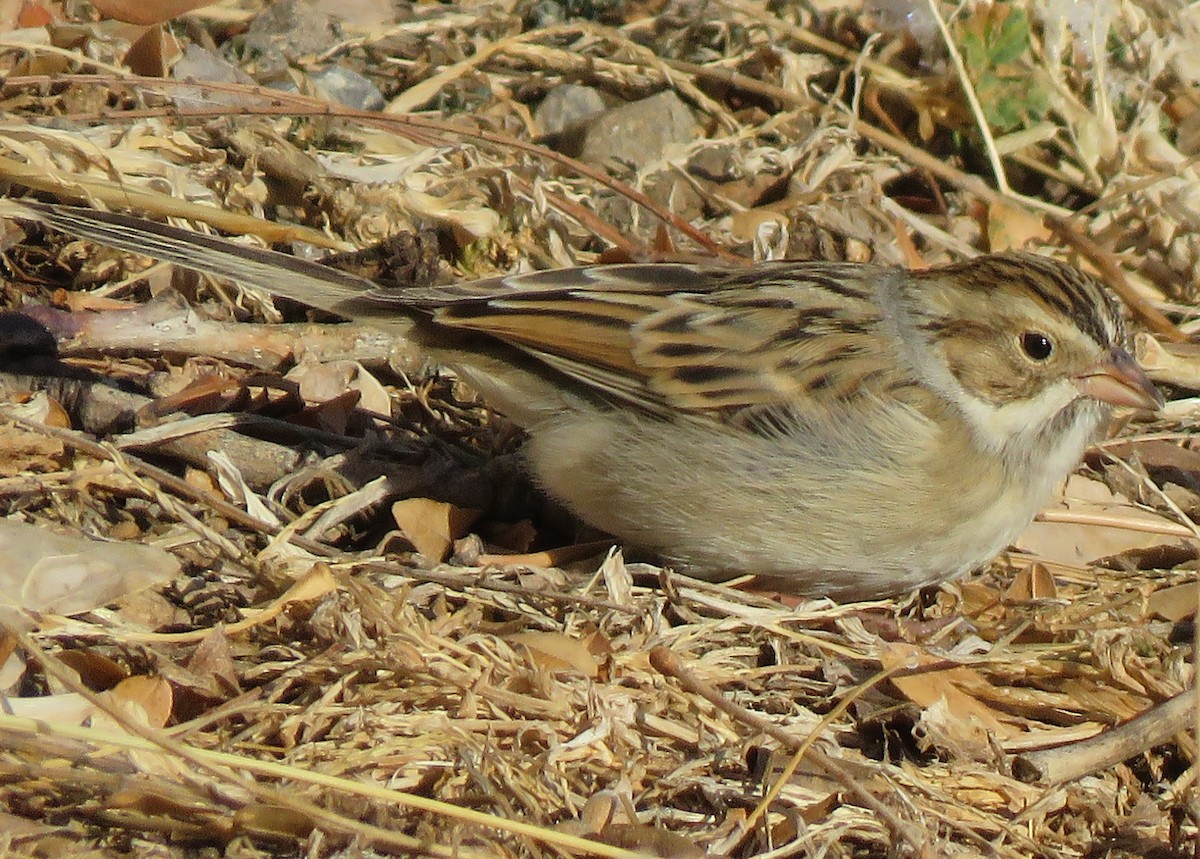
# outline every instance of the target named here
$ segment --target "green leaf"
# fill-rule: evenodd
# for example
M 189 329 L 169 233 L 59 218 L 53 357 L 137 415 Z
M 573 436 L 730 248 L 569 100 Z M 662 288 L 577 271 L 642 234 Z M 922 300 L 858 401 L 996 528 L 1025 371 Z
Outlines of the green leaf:
M 965 66 L 973 71 L 977 71 L 986 63 L 987 49 L 981 38 L 971 31 L 962 35 L 959 47 Z
M 989 31 L 990 41 L 989 59 L 992 65 L 997 66 L 1013 62 L 1023 56 L 1030 46 L 1030 34 L 1028 18 L 1023 10 L 1013 9 L 1004 19 L 998 31 Z

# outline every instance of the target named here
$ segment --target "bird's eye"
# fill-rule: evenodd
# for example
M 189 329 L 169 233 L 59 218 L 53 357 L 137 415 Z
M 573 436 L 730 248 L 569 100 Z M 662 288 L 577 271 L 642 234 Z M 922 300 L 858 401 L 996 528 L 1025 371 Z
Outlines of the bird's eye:
M 1039 332 L 1025 332 L 1020 337 L 1021 347 L 1027 356 L 1036 361 L 1045 361 L 1052 355 L 1054 347 L 1052 342 L 1048 336 Z

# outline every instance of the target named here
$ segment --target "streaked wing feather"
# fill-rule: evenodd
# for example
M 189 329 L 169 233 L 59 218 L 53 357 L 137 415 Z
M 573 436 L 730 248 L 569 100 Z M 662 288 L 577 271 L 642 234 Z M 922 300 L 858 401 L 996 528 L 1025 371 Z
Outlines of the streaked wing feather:
M 678 308 L 646 318 L 636 331 L 635 355 L 639 364 L 652 372 L 656 389 L 678 406 L 699 410 L 716 409 L 724 411 L 780 405 L 804 408 L 807 400 L 847 399 L 861 393 L 861 377 L 847 371 L 852 361 L 861 372 L 895 372 L 896 362 L 890 346 L 877 329 L 879 310 L 865 295 L 855 302 L 832 302 L 817 284 L 805 284 L 804 266 L 795 267 L 791 284 L 745 293 L 749 306 L 740 304 L 732 291 L 719 307 Z M 778 302 L 768 307 L 755 306 L 775 291 Z
M 667 407 L 703 414 L 728 415 L 742 410 L 776 406 L 802 407 L 809 396 L 822 402 L 860 395 L 862 377 L 885 384 L 900 371 L 893 351 L 877 329 L 880 318 L 870 279 L 891 277 L 891 269 L 832 264 L 791 262 L 759 266 L 753 274 L 741 269 L 669 264 L 611 266 L 512 276 L 439 290 L 434 319 L 441 324 L 491 335 L 516 346 L 596 392 L 657 412 Z
M 527 350 L 533 356 L 546 365 L 604 397 L 632 404 L 646 412 L 662 417 L 669 417 L 677 413 L 676 408 L 665 399 L 647 388 L 640 378 L 623 372 L 610 370 L 598 365 L 554 354 Z
M 404 290 L 404 300 L 409 306 L 430 309 L 465 302 L 485 302 L 509 299 L 529 299 L 592 292 L 623 296 L 630 300 L 639 295 L 664 295 L 677 292 L 704 289 L 706 283 L 705 272 L 710 271 L 711 267 L 683 264 L 645 264 L 634 263 L 579 267 L 501 276 L 472 281 Z M 383 300 L 387 300 L 387 292 L 376 294 Z M 709 282 L 709 288 L 715 288 L 717 282 Z
M 493 302 L 477 306 L 452 305 L 439 308 L 433 314 L 434 321 L 447 326 L 476 331 L 495 337 L 540 357 L 551 353 L 577 362 L 638 375 L 639 369 L 633 361 L 629 322 L 624 321 L 620 306 L 614 307 L 610 316 L 604 314 L 605 305 L 581 299 L 578 307 L 569 297 L 556 302 L 538 301 L 529 303 Z

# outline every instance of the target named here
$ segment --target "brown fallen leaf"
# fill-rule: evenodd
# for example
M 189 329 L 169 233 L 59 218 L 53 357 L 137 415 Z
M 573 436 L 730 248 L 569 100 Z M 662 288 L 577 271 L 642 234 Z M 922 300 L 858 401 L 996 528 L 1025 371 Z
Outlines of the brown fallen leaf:
M 101 695 L 111 702 L 122 707 L 127 714 L 131 705 L 137 709 L 132 711 L 144 715 L 144 724 L 154 728 L 161 728 L 166 725 L 171 715 L 173 696 L 170 684 L 160 677 L 134 676 L 121 681 L 114 689 Z
M 109 657 L 90 649 L 71 649 L 63 651 L 59 654 L 59 659 L 78 674 L 81 682 L 93 691 L 106 691 L 115 687 L 129 676 L 128 671 L 118 663 Z
M 1087 564 L 1095 559 L 1114 556 L 1130 550 L 1177 544 L 1186 530 L 1180 532 L 1180 526 L 1152 512 L 1135 507 L 1129 499 L 1113 492 L 1101 482 L 1078 475 L 1069 478 L 1058 503 L 1052 506 L 1025 530 L 1016 543 L 1017 547 L 1049 561 L 1067 564 Z M 1084 524 L 1071 519 L 1091 519 L 1094 524 Z M 1055 521 L 1041 521 L 1052 517 Z
M 594 835 L 595 840 L 609 845 L 637 851 L 642 855 L 664 859 L 702 859 L 709 855 L 704 849 L 681 835 L 664 829 L 643 824 L 614 823 L 604 827 Z
M 1058 592 L 1054 577 L 1042 562 L 1035 562 L 1026 566 L 1019 571 L 1004 594 L 1005 601 L 1011 603 L 1023 603 L 1057 598 Z
M 583 641 L 560 633 L 532 631 L 512 635 L 508 637 L 509 642 L 526 647 L 534 661 L 540 668 L 551 671 L 572 671 L 590 678 L 596 678 L 599 673 L 599 663 Z
M 390 510 L 397 527 L 418 553 L 431 562 L 440 562 L 447 557 L 455 541 L 468 533 L 471 525 L 479 518 L 481 512 L 457 507 L 447 503 L 424 498 L 411 498 L 396 502 Z
M 150 4 L 142 0 L 94 0 L 93 5 L 103 16 L 127 23 L 142 25 L 151 25 L 163 23 L 175 17 L 205 6 L 214 5 L 214 0 L 159 0 Z
M 123 61 L 134 74 L 152 77 L 166 77 L 172 66 L 183 56 L 183 49 L 178 39 L 160 24 L 154 24 L 148 28 L 133 44 L 123 57 Z
M 252 804 L 238 810 L 234 815 L 233 821 L 236 831 L 259 837 L 292 838 L 304 839 L 310 835 L 316 824 L 312 817 L 300 811 L 275 805 Z
M 1172 623 L 1176 623 L 1196 614 L 1200 597 L 1200 583 L 1190 582 L 1155 591 L 1147 598 L 1146 615 L 1160 617 Z
M 903 696 L 922 708 L 922 727 L 926 738 L 932 745 L 952 749 L 956 756 L 974 760 L 988 759 L 992 754 L 992 741 L 1002 742 L 1019 734 L 1019 729 L 1005 720 L 993 709 L 972 694 L 970 690 L 983 688 L 990 685 L 977 671 L 961 666 L 920 670 L 924 666 L 931 666 L 939 662 L 934 657 L 910 645 L 895 643 L 886 646 L 880 656 L 884 669 L 898 671 L 889 680 Z
M 988 206 L 987 219 L 987 232 L 990 252 L 997 253 L 1009 250 L 1022 250 L 1032 242 L 1041 242 L 1049 238 L 1052 234 L 1040 215 L 1028 209 L 1005 205 L 998 202 Z

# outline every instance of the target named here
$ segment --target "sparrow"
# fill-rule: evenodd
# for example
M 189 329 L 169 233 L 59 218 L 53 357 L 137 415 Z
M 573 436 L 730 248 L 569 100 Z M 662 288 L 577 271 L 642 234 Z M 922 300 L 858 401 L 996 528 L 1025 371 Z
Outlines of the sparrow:
M 398 343 L 459 374 L 490 406 L 527 430 L 524 460 L 539 486 L 585 522 L 692 575 L 715 580 L 751 573 L 797 593 L 845 599 L 892 595 L 955 577 L 986 564 L 1015 539 L 1080 459 L 1114 406 L 1158 410 L 1163 398 L 1128 352 L 1126 327 L 1116 303 L 1096 280 L 1068 264 L 1030 253 L 1000 253 L 920 271 L 865 264 L 783 260 L 742 267 L 685 263 L 595 265 L 490 278 L 450 285 L 392 288 L 309 261 L 122 214 L 22 201 L 34 218 L 75 236 L 246 284 L 389 332 Z

